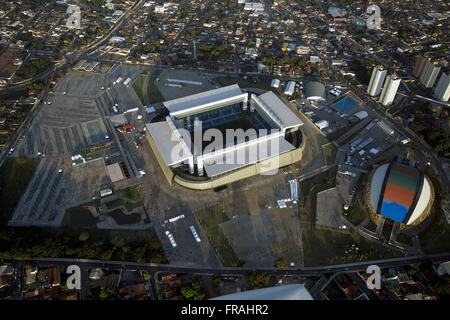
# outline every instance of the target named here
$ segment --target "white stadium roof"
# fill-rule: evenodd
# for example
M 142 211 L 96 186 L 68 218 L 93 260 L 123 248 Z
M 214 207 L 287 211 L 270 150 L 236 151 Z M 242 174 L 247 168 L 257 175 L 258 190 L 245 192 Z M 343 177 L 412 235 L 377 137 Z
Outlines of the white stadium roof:
M 290 285 L 285 285 L 266 288 L 261 289 L 257 289 L 236 293 L 226 295 L 217 297 L 210 300 L 313 300 L 313 298 L 309 292 L 304 286 L 303 284 L 288 284 Z
M 409 225 L 413 223 L 416 219 L 420 217 L 427 207 L 430 200 L 431 194 L 431 187 L 429 181 L 425 178 L 424 177 L 423 186 L 421 192 L 420 191 L 419 199 L 414 210 L 407 223 L 407 225 Z
M 148 131 L 167 167 L 188 161 L 192 169 L 193 163 L 197 163 L 197 168 L 204 168 L 208 176 L 216 176 L 238 168 L 264 160 L 295 149 L 295 147 L 284 138 L 286 130 L 303 125 L 303 123 L 286 104 L 271 91 L 258 96 L 254 94 L 251 95 L 251 107 L 255 107 L 258 114 L 268 121 L 275 122 L 277 128 L 258 136 L 255 130 L 249 132 L 241 130 L 243 134 L 235 133 L 235 139 L 223 146 L 202 150 L 198 151 L 192 143 L 191 137 L 184 136 L 187 132 L 176 127 L 174 121 L 177 116 L 184 116 L 234 104 L 238 102 L 244 102 L 247 108 L 248 94 L 242 92 L 237 84 L 165 102 L 164 103 L 170 114 L 164 121 L 145 124 Z M 226 159 L 238 157 L 239 161 L 230 161 Z
M 375 211 L 377 210 L 378 202 L 383 184 L 384 178 L 388 169 L 389 165 L 390 164 L 386 163 L 378 167 L 374 173 L 371 181 L 370 190 L 370 198 L 372 207 Z
M 155 142 L 160 153 L 165 163 L 169 166 L 179 163 L 188 159 L 190 155 L 185 150 L 182 146 L 181 142 L 175 138 L 173 142 L 172 139 L 173 131 L 166 120 L 161 122 L 157 122 L 145 124 L 148 132 L 152 137 Z M 173 150 L 178 150 L 182 151 L 180 155 L 176 153 L 172 154 Z
M 238 100 L 242 97 L 243 93 L 237 84 L 207 91 L 192 95 L 176 99 L 163 102 L 164 105 L 169 111 L 172 116 L 178 116 L 191 113 L 197 112 L 200 110 L 209 106 L 214 106 L 224 100 L 229 101 L 234 99 Z
M 251 146 L 248 146 L 237 149 L 233 149 L 228 152 L 222 153 L 215 157 L 212 157 L 204 161 L 204 166 L 208 176 L 214 176 L 228 172 L 232 170 L 264 160 L 285 152 L 295 149 L 295 147 L 282 137 L 276 137 L 278 138 L 271 139 L 267 142 L 259 142 Z M 232 160 L 227 161 L 228 158 Z
M 288 129 L 293 127 L 302 126 L 303 122 L 289 109 L 289 107 L 284 104 L 282 100 L 275 95 L 271 90 L 257 97 L 270 109 L 270 110 L 280 121 L 284 129 Z

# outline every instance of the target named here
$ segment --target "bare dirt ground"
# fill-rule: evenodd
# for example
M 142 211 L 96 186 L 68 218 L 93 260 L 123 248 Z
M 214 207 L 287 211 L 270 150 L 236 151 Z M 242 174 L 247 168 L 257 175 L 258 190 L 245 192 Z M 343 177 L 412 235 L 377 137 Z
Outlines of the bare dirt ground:
M 316 224 L 333 228 L 338 228 L 343 225 L 345 220 L 342 216 L 343 207 L 349 198 L 350 196 L 352 185 L 357 181 L 357 177 L 351 179 L 351 177 L 342 174 L 338 174 L 337 179 L 338 183 L 336 187 L 321 192 L 317 194 L 317 201 Z
M 257 212 L 253 212 L 249 215 L 242 215 L 226 222 L 221 225 L 225 235 L 239 257 L 245 261 L 247 267 L 272 267 L 279 258 L 284 258 L 291 262 L 292 260 L 297 266 L 302 264 L 302 253 L 299 245 L 301 241 L 301 236 L 300 223 L 295 208 L 291 209 L 287 208 L 283 209 L 279 209 L 262 210 Z

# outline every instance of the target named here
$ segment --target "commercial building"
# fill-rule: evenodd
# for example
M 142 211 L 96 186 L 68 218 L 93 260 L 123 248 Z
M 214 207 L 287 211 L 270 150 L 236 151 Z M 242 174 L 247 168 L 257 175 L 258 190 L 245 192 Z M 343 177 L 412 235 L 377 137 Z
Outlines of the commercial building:
M 293 81 L 289 81 L 285 88 L 284 93 L 286 95 L 293 95 L 293 94 L 295 91 L 295 84 L 297 84 Z
M 305 46 L 297 46 L 296 53 L 300 55 L 304 55 L 309 54 L 312 52 L 310 48 L 311 47 Z
M 425 65 L 422 73 L 419 80 L 422 85 L 426 88 L 430 88 L 433 87 L 438 75 L 441 68 L 441 66 L 439 66 L 437 62 L 433 62 L 430 60 L 428 60 Z
M 394 100 L 399 86 L 401 81 L 400 77 L 399 79 L 395 74 L 393 75 L 389 75 L 386 81 L 381 94 L 379 101 L 380 102 L 385 106 L 391 105 Z
M 368 94 L 373 97 L 377 96 L 380 94 L 382 85 L 383 85 L 385 78 L 386 78 L 387 70 L 384 69 L 383 66 L 379 65 L 374 67 L 373 70 L 369 84 L 367 91 Z
M 273 79 L 271 82 L 271 87 L 275 88 L 279 88 L 280 84 L 280 80 L 278 79 Z
M 358 112 L 353 115 L 358 118 L 360 120 L 362 120 L 368 117 L 368 113 L 366 111 L 362 110 Z
M 111 180 L 112 183 L 125 179 L 125 177 L 120 167 L 119 163 L 116 163 L 108 165 L 107 164 L 106 168 Z
M 162 103 L 169 112 L 153 119 L 151 123 L 146 124 L 146 136 L 169 184 L 177 183 L 188 188 L 201 190 L 213 188 L 258 174 L 264 174 L 301 160 L 305 141 L 300 128 L 304 123 L 271 91 L 258 95 L 246 93 L 244 93 L 237 84 L 212 90 Z
M 372 172 L 369 179 L 366 190 L 368 206 L 374 218 L 380 215 L 401 223 L 403 228 L 417 225 L 423 221 L 430 211 L 434 200 L 434 190 L 431 182 L 422 172 L 415 168 L 398 162 L 394 162 L 381 165 Z
M 320 129 L 321 130 L 322 130 L 328 127 L 329 125 L 328 121 L 324 120 L 320 120 L 314 124 Z
M 434 93 L 435 97 L 441 101 L 446 103 L 449 99 L 450 95 L 450 76 L 446 73 L 442 73 L 442 74 L 435 88 Z
M 308 100 L 317 101 L 325 101 L 325 86 L 321 83 L 317 81 L 311 81 L 305 84 L 305 96 Z

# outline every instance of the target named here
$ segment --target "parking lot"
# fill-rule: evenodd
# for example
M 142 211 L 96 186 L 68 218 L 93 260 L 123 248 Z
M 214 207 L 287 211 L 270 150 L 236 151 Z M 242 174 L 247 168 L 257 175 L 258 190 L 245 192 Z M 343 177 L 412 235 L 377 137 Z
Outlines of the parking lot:
M 156 87 L 158 88 L 165 100 L 170 100 L 214 89 L 216 88 L 216 84 L 212 77 L 208 75 L 195 72 L 183 71 L 178 70 L 166 69 L 159 75 L 155 82 Z M 202 85 L 186 84 L 179 84 L 170 82 L 166 79 L 186 80 L 198 82 Z M 172 87 L 168 85 L 171 84 L 179 85 L 182 87 Z
M 112 106 L 117 103 L 119 112 L 123 112 L 131 108 L 142 107 L 142 104 L 134 90 L 132 84 L 145 70 L 141 67 L 125 65 L 118 65 L 117 67 L 113 67 L 107 78 L 105 91 L 110 103 L 107 114 L 113 114 Z M 125 85 L 125 81 L 130 77 L 129 83 Z M 117 83 L 117 82 L 120 77 L 121 81 Z
M 11 220 L 12 225 L 46 225 L 57 226 L 61 223 L 66 208 L 72 207 L 92 200 L 93 196 L 98 196 L 100 190 L 112 185 L 103 160 L 105 153 L 117 153 L 117 162 L 123 162 L 124 157 L 114 145 L 94 154 L 87 156 L 86 160 L 99 158 L 100 160 L 89 162 L 79 166 L 72 166 L 72 156 L 81 153 L 89 148 L 111 142 L 113 136 L 105 114 L 115 114 L 108 99 L 120 101 L 119 94 L 115 91 L 110 94 L 106 88 L 109 80 L 102 75 L 70 73 L 57 84 L 54 90 L 40 107 L 39 111 L 17 146 L 13 156 L 39 157 L 41 161 L 25 193 L 21 199 Z M 123 86 L 122 90 L 127 91 L 130 96 L 126 98 L 129 104 L 123 106 L 124 110 L 139 101 L 131 87 Z M 127 186 L 128 179 L 117 182 L 117 186 L 122 188 Z
M 103 160 L 98 160 L 73 168 L 70 159 L 46 157 L 42 158 L 27 188 L 15 210 L 9 224 L 16 226 L 32 225 L 37 226 L 60 226 L 66 209 L 92 200 L 92 195 L 98 193 L 104 184 L 110 183 L 110 179 L 106 171 Z
M 368 166 L 376 162 L 377 157 L 381 155 L 384 151 L 397 143 L 399 139 L 399 135 L 395 131 L 391 134 L 382 128 L 377 120 L 373 120 L 367 125 L 356 135 L 351 138 L 341 149 L 345 151 L 344 159 L 344 163 L 351 166 L 364 167 Z
M 54 91 L 45 102 L 29 128 L 24 135 L 25 136 L 17 146 L 17 155 L 32 157 L 42 154 L 49 156 L 66 156 L 78 153 L 86 147 L 109 141 L 109 135 L 101 118 L 95 100 L 94 96 L 89 96 L 89 91 L 85 95 L 80 92 L 80 88 L 76 86 L 81 83 L 85 84 L 90 82 L 92 86 L 97 86 L 99 80 L 97 76 L 71 74 L 61 80 L 62 84 L 58 83 Z M 67 93 L 68 87 L 73 87 L 71 94 Z M 80 76 L 85 79 L 82 82 Z M 72 79 L 73 83 L 69 85 Z M 89 84 L 86 88 L 90 88 Z M 77 95 L 74 94 L 75 89 Z

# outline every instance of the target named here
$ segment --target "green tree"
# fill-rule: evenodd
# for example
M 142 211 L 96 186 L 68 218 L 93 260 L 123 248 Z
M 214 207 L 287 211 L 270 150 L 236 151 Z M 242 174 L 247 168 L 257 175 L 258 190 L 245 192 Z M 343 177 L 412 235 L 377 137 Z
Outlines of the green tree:
M 269 284 L 270 279 L 270 275 L 263 271 L 257 271 L 250 273 L 248 276 L 249 282 L 252 287 L 260 288 L 265 287 L 267 287 Z
M 84 242 L 85 241 L 89 239 L 89 232 L 87 231 L 85 231 L 81 233 L 79 237 L 79 240 Z
M 444 275 L 446 276 L 443 276 L 440 282 L 436 285 L 434 287 L 435 292 L 443 299 L 447 299 L 450 298 L 450 276 L 448 275 Z
M 283 269 L 288 268 L 288 261 L 286 259 L 282 258 L 281 258 L 276 261 L 275 267 Z
M 119 296 L 117 288 L 111 287 L 107 288 L 102 289 L 99 295 L 100 300 L 118 300 L 119 298 Z
M 190 285 L 188 286 L 183 286 L 180 291 L 184 298 L 189 299 L 191 299 L 196 294 L 196 290 L 191 286 Z

